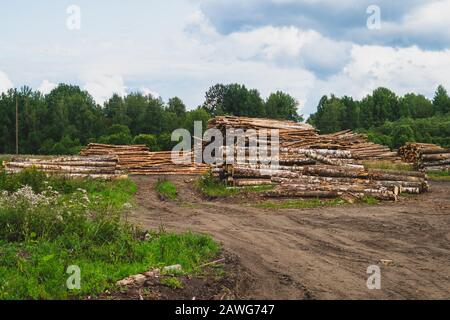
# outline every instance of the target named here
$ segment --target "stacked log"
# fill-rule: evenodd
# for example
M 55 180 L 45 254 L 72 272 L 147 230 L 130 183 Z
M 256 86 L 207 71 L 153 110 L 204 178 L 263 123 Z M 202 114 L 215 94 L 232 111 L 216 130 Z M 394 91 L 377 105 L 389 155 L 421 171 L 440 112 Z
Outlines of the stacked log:
M 127 170 L 129 166 L 138 163 L 142 162 L 147 160 L 150 153 L 150 149 L 145 145 L 111 145 L 94 143 L 90 143 L 87 147 L 80 151 L 80 156 L 94 156 L 98 155 L 113 156 L 117 156 L 118 160 L 118 165 L 121 170 Z
M 383 146 L 369 141 L 366 135 L 355 133 L 349 130 L 339 132 L 325 135 L 316 135 L 314 139 L 294 140 L 295 141 L 284 140 L 280 143 L 283 147 L 296 148 L 324 149 L 333 150 L 341 150 L 350 151 L 354 160 L 378 160 L 399 161 L 400 159 L 396 152 L 391 151 L 387 146 Z
M 409 162 L 413 163 L 417 169 L 423 170 L 428 172 L 437 171 L 446 171 L 450 170 L 450 149 L 446 149 L 434 144 L 420 143 L 408 143 L 399 149 L 399 153 L 403 160 Z
M 315 128 L 309 124 L 299 123 L 293 121 L 279 120 L 267 119 L 253 118 L 230 116 L 220 116 L 209 120 L 208 124 L 208 128 L 212 128 L 225 129 L 229 128 L 240 129 L 253 129 L 257 130 L 266 129 L 277 129 L 284 133 L 285 132 L 290 132 L 297 133 L 301 135 L 314 134 L 317 132 Z
M 175 154 L 171 151 L 157 152 L 150 152 L 149 148 L 144 145 L 124 145 L 120 146 L 114 145 L 97 144 L 91 143 L 85 149 L 81 151 L 81 155 L 89 156 L 92 155 L 116 155 L 118 158 L 118 167 L 126 173 L 134 175 L 194 175 L 206 173 L 210 167 L 204 164 L 195 162 L 192 151 L 181 154 Z M 175 155 L 184 163 L 176 163 L 172 160 Z
M 93 156 L 87 157 L 81 156 L 72 156 L 70 157 L 61 157 L 45 159 L 35 159 L 29 158 L 13 157 L 11 161 L 5 162 L 3 164 L 7 173 L 18 173 L 26 169 L 34 168 L 47 174 L 64 176 L 70 178 L 81 178 L 104 179 L 108 180 L 113 179 L 123 178 L 125 177 L 122 171 L 117 167 L 118 161 L 117 156 Z
M 267 142 L 259 137 L 251 141 L 247 135 L 244 141 L 237 139 L 232 147 L 228 146 L 218 151 L 221 161 L 212 170 L 214 175 L 236 187 L 267 185 L 275 185 L 274 189 L 264 193 L 268 197 L 349 197 L 360 198 L 369 196 L 382 200 L 397 200 L 398 195 L 402 193 L 417 194 L 428 191 L 429 187 L 424 173 L 418 172 L 367 170 L 361 163 L 365 160 L 377 160 L 400 161 L 398 154 L 387 147 L 370 142 L 365 135 L 353 133 L 349 130 L 327 135 L 321 135 L 310 125 L 290 122 L 232 117 L 216 117 L 209 122 L 209 128 L 220 129 L 226 142 L 226 135 L 231 129 L 254 130 L 252 138 L 260 133 L 260 130 L 279 129 L 279 143 Z
M 367 170 L 363 168 L 355 168 L 326 165 L 288 166 L 279 166 L 275 167 L 267 166 L 231 165 L 224 165 L 224 168 L 216 168 L 215 172 L 220 174 L 221 178 L 226 180 L 236 186 L 246 186 L 270 184 L 278 185 L 274 189 L 267 192 L 264 196 L 271 197 L 317 197 L 321 198 L 349 196 L 360 198 L 369 196 L 382 200 L 396 200 L 400 193 L 418 194 L 429 191 L 429 187 L 424 173 L 416 172 L 381 170 Z
M 265 119 L 257 119 L 241 117 L 217 117 L 212 119 L 208 123 L 208 128 L 215 128 L 221 130 L 224 136 L 229 129 L 255 130 L 257 134 L 262 130 L 266 130 L 275 129 L 279 130 L 279 144 L 281 148 L 290 149 L 309 149 L 350 151 L 352 155 L 351 159 L 358 163 L 367 160 L 401 161 L 396 151 L 392 151 L 386 146 L 380 145 L 369 141 L 366 135 L 354 133 L 350 130 L 343 131 L 331 134 L 322 135 L 312 126 L 308 124 L 285 121 Z
M 201 163 L 196 163 L 193 152 L 177 153 L 173 151 L 168 151 L 166 152 L 150 152 L 145 158 L 140 161 L 133 163 L 127 165 L 126 170 L 129 174 L 136 175 L 197 175 L 207 173 L 210 167 L 211 166 Z

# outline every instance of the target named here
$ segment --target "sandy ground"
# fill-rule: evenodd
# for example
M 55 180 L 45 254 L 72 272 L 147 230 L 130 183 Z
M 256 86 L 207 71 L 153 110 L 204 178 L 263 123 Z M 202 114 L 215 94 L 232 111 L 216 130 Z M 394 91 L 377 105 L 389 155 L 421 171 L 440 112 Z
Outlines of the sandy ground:
M 348 205 L 336 207 L 305 209 L 266 210 L 253 207 L 254 202 L 240 199 L 213 201 L 204 200 L 194 191 L 194 177 L 168 177 L 178 186 L 180 202 L 161 201 L 153 190 L 156 177 L 134 177 L 139 189 L 137 196 L 138 208 L 131 215 L 132 220 L 151 230 L 163 225 L 166 230 L 177 231 L 191 230 L 210 234 L 223 243 L 225 250 L 238 256 L 243 267 L 252 278 L 245 287 L 241 288 L 240 297 L 251 299 L 450 299 L 450 183 L 433 183 L 431 193 L 401 200 L 396 203 L 385 203 L 373 206 L 363 205 Z M 368 266 L 378 264 L 381 269 L 381 290 L 369 290 L 366 284 Z M 382 265 L 381 260 L 393 260 L 391 265 Z

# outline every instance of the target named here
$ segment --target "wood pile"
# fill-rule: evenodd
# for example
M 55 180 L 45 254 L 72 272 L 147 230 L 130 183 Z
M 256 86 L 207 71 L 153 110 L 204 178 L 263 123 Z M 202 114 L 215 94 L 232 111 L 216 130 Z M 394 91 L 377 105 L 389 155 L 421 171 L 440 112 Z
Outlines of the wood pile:
M 354 133 L 350 130 L 346 130 L 340 132 L 324 135 L 307 136 L 302 139 L 294 138 L 290 139 L 290 137 L 281 139 L 280 143 L 282 147 L 289 148 L 305 148 L 316 149 L 339 150 L 349 151 L 352 153 L 352 157 L 355 161 L 370 160 L 378 160 L 399 161 L 400 159 L 397 153 L 390 150 L 387 146 L 380 145 L 369 141 L 366 135 Z
M 382 200 L 396 200 L 400 193 L 418 194 L 430 190 L 425 174 L 420 172 L 391 171 L 387 170 L 367 170 L 361 163 L 365 160 L 377 160 L 400 161 L 398 154 L 386 147 L 368 141 L 366 136 L 354 133 L 348 130 L 328 135 L 321 135 L 310 125 L 290 122 L 232 117 L 216 117 L 209 122 L 209 127 L 221 130 L 226 140 L 226 129 L 255 129 L 257 135 L 261 129 L 280 129 L 280 135 L 278 152 L 272 156 L 271 144 L 261 143 L 257 138 L 257 144 L 253 145 L 246 141 L 242 144 L 235 143 L 233 148 L 225 147 L 218 151 L 223 157 L 223 162 L 213 167 L 213 174 L 223 180 L 227 181 L 229 185 L 236 187 L 267 185 L 276 185 L 274 189 L 264 193 L 268 197 L 342 197 L 361 198 L 369 196 Z M 276 160 L 275 164 L 269 160 Z
M 369 170 L 362 168 L 357 168 L 318 164 L 320 165 L 292 166 L 276 166 L 226 165 L 212 169 L 216 175 L 237 187 L 265 185 L 276 184 L 276 188 L 264 194 L 268 197 L 313 197 L 324 198 L 347 197 L 361 198 L 369 196 L 382 200 L 391 200 L 395 201 L 400 193 L 418 194 L 429 191 L 429 187 L 424 173 L 417 172 L 382 170 Z
M 147 160 L 150 153 L 150 149 L 145 145 L 110 145 L 104 144 L 90 143 L 87 147 L 80 151 L 80 156 L 93 156 L 102 155 L 109 156 L 117 156 L 118 160 L 118 164 L 119 168 L 123 170 L 127 170 L 130 166 L 143 162 Z
M 230 116 L 220 116 L 209 120 L 208 124 L 208 128 L 212 128 L 225 129 L 229 128 L 240 129 L 253 129 L 257 130 L 264 129 L 278 129 L 284 132 L 283 130 L 288 131 L 296 132 L 302 134 L 306 134 L 308 133 L 313 134 L 318 131 L 312 126 L 308 124 L 294 122 L 292 121 L 281 120 L 267 119 L 253 118 Z
M 308 124 L 277 120 L 244 118 L 223 116 L 211 119 L 208 123 L 208 128 L 215 128 L 221 130 L 224 137 L 227 129 L 240 129 L 247 130 L 251 129 L 255 130 L 258 135 L 261 130 L 279 129 L 279 144 L 281 148 L 294 150 L 295 149 L 309 149 L 350 151 L 353 162 L 361 162 L 367 160 L 401 161 L 396 151 L 392 151 L 386 146 L 380 145 L 369 141 L 366 135 L 354 133 L 350 129 L 332 134 L 320 135 L 314 127 Z
M 126 166 L 126 172 L 135 175 L 197 175 L 207 173 L 210 167 L 211 166 L 201 163 L 196 163 L 194 157 L 193 152 L 180 153 L 176 154 L 172 151 L 167 151 L 165 152 L 151 152 L 143 159 L 134 163 L 131 163 Z M 176 155 L 177 160 L 172 159 Z M 179 159 L 181 163 L 177 163 Z
M 123 173 L 117 166 L 118 161 L 117 156 L 91 156 L 87 157 L 83 156 L 73 156 L 69 157 L 61 157 L 46 159 L 37 159 L 14 157 L 11 161 L 5 162 L 3 164 L 7 173 L 17 173 L 29 168 L 34 168 L 45 173 L 50 174 L 61 175 L 70 178 L 84 178 L 88 177 L 94 179 L 116 179 L 124 177 Z
M 413 163 L 417 169 L 428 171 L 446 171 L 450 170 L 450 149 L 446 149 L 434 144 L 420 143 L 408 143 L 399 149 L 399 153 L 403 160 L 407 162 Z
M 134 175 L 194 175 L 206 173 L 210 166 L 200 163 L 195 163 L 192 152 L 176 155 L 184 163 L 174 163 L 171 156 L 176 156 L 172 151 L 156 152 L 150 152 L 149 148 L 144 145 L 125 145 L 121 146 L 90 143 L 86 148 L 82 150 L 80 154 L 84 156 L 99 155 L 114 155 L 118 157 L 118 167 L 126 173 Z

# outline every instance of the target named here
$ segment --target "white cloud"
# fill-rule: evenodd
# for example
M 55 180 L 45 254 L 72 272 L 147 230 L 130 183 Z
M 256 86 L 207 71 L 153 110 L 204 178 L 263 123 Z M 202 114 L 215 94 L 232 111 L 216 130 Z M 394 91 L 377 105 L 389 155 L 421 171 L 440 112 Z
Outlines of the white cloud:
M 41 92 L 41 93 L 45 95 L 49 93 L 55 88 L 57 87 L 57 84 L 51 82 L 47 80 L 43 80 L 43 81 L 40 86 L 39 86 L 37 90 Z
M 297 17 L 296 7 L 265 6 L 260 3 L 295 4 L 302 2 L 294 0 L 240 1 L 241 16 L 233 16 L 220 6 L 214 12 L 226 20 L 242 19 L 244 24 L 263 13 L 254 10 L 257 6 L 269 12 L 269 19 L 260 24 L 250 24 L 251 28 L 235 28 L 225 34 L 219 32 L 219 25 L 215 15 L 205 15 L 193 1 L 188 2 L 183 13 L 175 12 L 172 5 L 159 3 L 166 11 L 154 11 L 155 21 L 149 24 L 138 19 L 120 21 L 120 26 L 111 31 L 102 24 L 100 32 L 94 28 L 80 38 L 74 35 L 48 39 L 41 53 L 42 43 L 29 38 L 30 50 L 23 51 L 18 44 L 0 43 L 0 51 L 7 53 L 2 61 L 20 83 L 41 83 L 42 79 L 57 79 L 69 83 L 78 82 L 93 95 L 97 102 L 102 103 L 114 93 L 124 95 L 130 91 L 129 87 L 166 98 L 178 96 L 192 109 L 203 102 L 205 90 L 216 83 L 243 83 L 248 87 L 258 89 L 264 98 L 277 89 L 288 92 L 306 106 L 301 112 L 313 113 L 321 95 L 331 93 L 352 95 L 359 98 L 379 86 L 389 87 L 401 94 L 408 91 L 415 91 L 430 96 L 440 82 L 450 90 L 449 50 L 429 51 L 411 45 L 401 49 L 390 46 L 360 45 L 355 43 L 372 43 L 365 22 L 364 2 L 355 9 L 362 17 L 355 16 L 353 20 L 363 20 L 360 34 L 336 35 L 341 31 L 329 26 L 340 22 L 325 18 L 335 14 L 337 20 L 347 22 L 348 10 L 360 1 L 346 0 L 341 9 L 342 2 L 319 0 L 304 0 L 303 4 L 317 4 L 314 12 L 302 11 L 306 20 L 312 17 L 321 23 L 303 26 L 289 22 L 287 15 Z M 382 0 L 382 20 L 388 17 L 388 10 L 397 12 L 391 22 L 382 23 L 382 29 L 370 33 L 380 37 L 391 36 L 405 37 L 421 32 L 435 34 L 437 38 L 447 39 L 450 20 L 442 18 L 450 0 L 428 3 L 417 7 L 425 1 L 414 1 L 414 6 L 406 10 L 404 3 Z M 233 0 L 233 5 L 221 0 L 225 7 L 233 8 L 237 1 Z M 5 82 L 0 72 L 0 91 Z M 168 20 L 162 13 L 171 13 Z M 272 18 L 280 23 L 269 24 Z
M 146 96 L 150 95 L 154 98 L 160 98 L 160 94 L 155 91 L 153 91 L 147 88 L 143 87 L 142 86 L 139 90 L 142 94 Z
M 116 75 L 94 75 L 89 78 L 83 88 L 88 91 L 93 97 L 97 103 L 102 104 L 107 100 L 114 94 L 122 96 L 126 95 L 126 88 L 122 76 Z
M 450 11 L 450 0 L 443 0 L 445 1 L 428 2 L 423 5 L 413 9 L 410 13 L 406 14 L 401 24 L 402 28 L 410 32 L 433 35 L 435 38 L 437 35 L 446 37 L 444 39 L 449 39 L 450 20 L 447 18 Z
M 421 93 L 431 98 L 437 86 L 441 84 L 449 89 L 450 85 L 450 50 L 440 51 L 426 51 L 415 46 L 407 48 L 394 48 L 379 46 L 364 46 L 354 45 L 351 54 L 351 62 L 339 73 L 326 80 L 317 80 L 314 87 L 309 93 L 308 99 L 315 104 L 308 106 L 308 112 L 314 112 L 315 106 L 319 100 L 321 95 L 333 93 L 340 96 L 347 95 L 360 99 L 380 86 L 386 87 L 401 95 L 411 92 Z
M 13 83 L 12 82 L 7 75 L 7 74 L 0 70 L 0 93 L 6 92 L 9 89 L 14 87 Z

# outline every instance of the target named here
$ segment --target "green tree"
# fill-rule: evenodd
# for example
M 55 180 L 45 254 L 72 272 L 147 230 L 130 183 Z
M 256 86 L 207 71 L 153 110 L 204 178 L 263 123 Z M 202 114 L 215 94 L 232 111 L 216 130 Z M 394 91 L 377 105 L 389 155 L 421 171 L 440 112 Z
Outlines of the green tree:
M 434 115 L 434 110 L 432 102 L 422 95 L 418 95 L 413 93 L 409 93 L 400 99 L 400 117 L 425 118 L 430 117 Z
M 176 97 L 169 99 L 167 110 L 168 112 L 175 113 L 177 117 L 184 117 L 186 112 L 186 107 L 182 100 L 180 98 Z
M 265 115 L 264 102 L 260 96 L 259 92 L 255 89 L 249 90 L 243 85 L 237 84 L 231 84 L 227 85 L 217 84 L 209 89 L 206 95 L 206 99 L 202 107 L 212 116 L 223 115 L 245 116 L 252 117 L 264 117 Z
M 194 122 L 197 121 L 201 121 L 202 123 L 203 132 L 206 130 L 208 121 L 210 119 L 210 115 L 205 110 L 201 108 L 197 108 L 197 109 L 190 111 L 186 114 L 186 119 L 183 127 L 188 130 L 193 136 L 194 132 Z
M 441 85 L 439 85 L 437 89 L 433 100 L 433 104 L 436 112 L 443 114 L 450 112 L 450 98 L 445 88 Z
M 226 86 L 222 84 L 217 84 L 209 88 L 205 95 L 205 101 L 202 107 L 212 116 L 216 116 L 223 115 L 225 111 L 224 112 L 223 106 L 226 89 Z
M 275 92 L 277 93 L 272 93 L 267 100 L 265 104 L 266 116 L 273 119 L 285 119 L 299 122 L 303 121 L 303 117 L 298 114 L 297 110 L 299 105 L 297 100 L 288 94 L 280 91 Z
M 160 150 L 157 139 L 154 135 L 150 134 L 141 134 L 133 138 L 133 144 L 141 144 L 145 145 L 152 151 L 158 151 Z
M 415 141 L 413 129 L 410 126 L 405 124 L 406 125 L 400 125 L 395 127 L 392 134 L 393 138 L 393 147 L 396 148 L 402 146 L 408 142 L 412 142 Z

